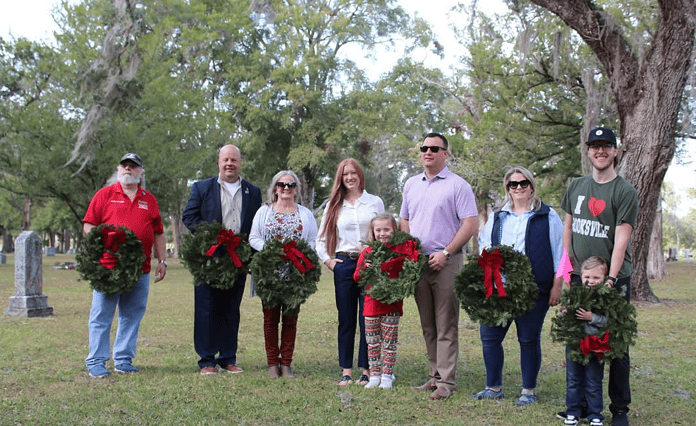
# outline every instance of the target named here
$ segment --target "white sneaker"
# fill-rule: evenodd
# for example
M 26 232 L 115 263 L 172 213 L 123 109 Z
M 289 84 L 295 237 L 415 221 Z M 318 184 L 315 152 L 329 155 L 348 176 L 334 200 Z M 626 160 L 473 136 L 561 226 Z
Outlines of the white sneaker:
M 578 424 L 578 420 L 575 416 L 569 415 L 568 415 L 564 421 L 564 426 L 577 426 Z
M 380 386 L 380 375 L 374 376 L 371 375 L 369 381 L 365 386 L 366 389 L 374 388 Z
M 378 386 L 382 389 L 391 389 L 394 380 L 394 376 L 390 374 L 382 374 L 381 377 L 381 384 Z
M 603 426 L 603 424 L 602 420 L 598 419 L 594 418 L 596 419 L 592 419 L 591 423 L 590 421 L 590 426 Z

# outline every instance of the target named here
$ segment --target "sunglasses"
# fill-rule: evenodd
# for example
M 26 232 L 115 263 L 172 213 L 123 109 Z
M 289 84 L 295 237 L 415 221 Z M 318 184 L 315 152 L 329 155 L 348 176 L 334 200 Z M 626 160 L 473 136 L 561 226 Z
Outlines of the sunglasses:
M 508 188 L 516 189 L 519 186 L 524 189 L 530 186 L 531 182 L 529 180 L 525 179 L 526 180 L 518 181 L 510 181 L 508 185 Z
M 446 148 L 438 146 L 428 146 L 422 145 L 424 146 L 420 146 L 420 152 L 425 153 L 430 149 L 433 153 L 437 153 L 441 150 L 446 151 Z
M 276 185 L 276 187 L 281 188 L 286 188 L 293 189 L 297 187 L 297 183 L 295 182 L 277 182 Z

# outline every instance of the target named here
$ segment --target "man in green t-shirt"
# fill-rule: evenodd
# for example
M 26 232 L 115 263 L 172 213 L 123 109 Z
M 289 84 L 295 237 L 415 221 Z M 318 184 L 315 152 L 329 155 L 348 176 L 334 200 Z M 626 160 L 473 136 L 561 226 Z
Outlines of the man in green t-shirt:
M 629 240 L 637 219 L 638 207 L 638 195 L 634 187 L 617 173 L 615 169 L 618 153 L 615 135 L 611 129 L 599 127 L 591 131 L 587 142 L 588 158 L 592 165 L 592 174 L 572 181 L 564 198 L 561 207 L 566 213 L 563 237 L 564 248 L 568 252 L 574 268 L 571 282 L 580 282 L 580 264 L 591 256 L 599 256 L 605 259 L 609 265 L 608 284 L 626 290 L 626 299 L 630 300 L 630 277 L 633 269 L 631 259 Z M 628 353 L 623 359 L 613 360 L 610 365 L 608 392 L 611 400 L 610 409 L 613 415 L 612 426 L 629 426 L 627 414 L 631 400 L 629 379 L 630 359 Z

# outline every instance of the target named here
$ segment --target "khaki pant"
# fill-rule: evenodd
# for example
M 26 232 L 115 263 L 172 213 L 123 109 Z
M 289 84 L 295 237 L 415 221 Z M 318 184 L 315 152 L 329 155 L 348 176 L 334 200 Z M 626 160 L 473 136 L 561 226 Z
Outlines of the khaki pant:
M 453 255 L 443 268 L 438 273 L 427 269 L 417 286 L 415 297 L 419 312 L 430 368 L 429 376 L 436 381 L 437 386 L 444 386 L 452 391 L 456 391 L 456 375 L 458 351 L 459 302 L 454 290 L 454 279 L 463 266 L 463 253 Z

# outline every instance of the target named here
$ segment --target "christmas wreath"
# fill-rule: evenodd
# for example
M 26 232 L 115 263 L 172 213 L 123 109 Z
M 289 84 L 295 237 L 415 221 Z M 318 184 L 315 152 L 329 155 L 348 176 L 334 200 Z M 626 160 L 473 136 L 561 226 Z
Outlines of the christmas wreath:
M 530 261 L 527 256 L 507 246 L 499 245 L 483 251 L 481 256 L 470 255 L 465 265 L 455 280 L 455 290 L 463 308 L 472 320 L 487 326 L 505 326 L 516 317 L 525 313 L 534 307 L 538 292 L 538 287 L 534 280 Z
M 628 302 L 618 290 L 603 284 L 592 288 L 586 285 L 574 284 L 562 293 L 560 304 L 567 312 L 561 310 L 557 316 L 552 319 L 551 336 L 554 341 L 563 343 L 570 349 L 569 355 L 572 360 L 586 365 L 594 355 L 600 361 L 622 358 L 627 353 L 629 346 L 634 345 L 637 332 L 636 310 L 634 306 Z M 576 319 L 575 313 L 579 307 L 605 316 L 607 320 L 606 326 L 596 336 L 589 336 L 584 332 L 584 321 Z
M 374 299 L 386 303 L 394 303 L 414 294 L 416 285 L 421 277 L 428 258 L 422 254 L 422 248 L 419 240 L 405 232 L 396 230 L 386 244 L 379 241 L 365 243 L 372 248 L 371 252 L 367 255 L 365 260 L 370 262 L 372 266 L 367 268 L 360 272 L 361 277 L 360 284 L 364 285 L 369 284 L 370 288 L 364 291 Z
M 297 307 L 304 303 L 310 295 L 317 291 L 317 284 L 321 275 L 320 261 L 317 255 L 307 242 L 303 240 L 288 240 L 271 239 L 266 242 L 263 250 L 254 255 L 250 265 L 251 272 L 255 283 L 257 293 L 265 306 L 272 307 L 283 304 L 292 309 Z
M 141 242 L 134 232 L 124 226 L 118 227 L 106 224 L 102 224 L 93 228 L 83 238 L 80 247 L 76 253 L 76 268 L 82 279 L 89 281 L 91 288 L 108 295 L 119 293 L 126 293 L 132 291 L 142 275 L 142 266 L 146 259 Z
M 247 267 L 252 255 L 252 251 L 245 234 L 236 234 L 232 231 L 225 229 L 220 222 L 201 223 L 192 233 L 185 235 L 181 250 L 183 264 L 193 276 L 195 285 L 202 282 L 216 288 L 223 289 L 232 288 L 239 275 L 247 274 Z

